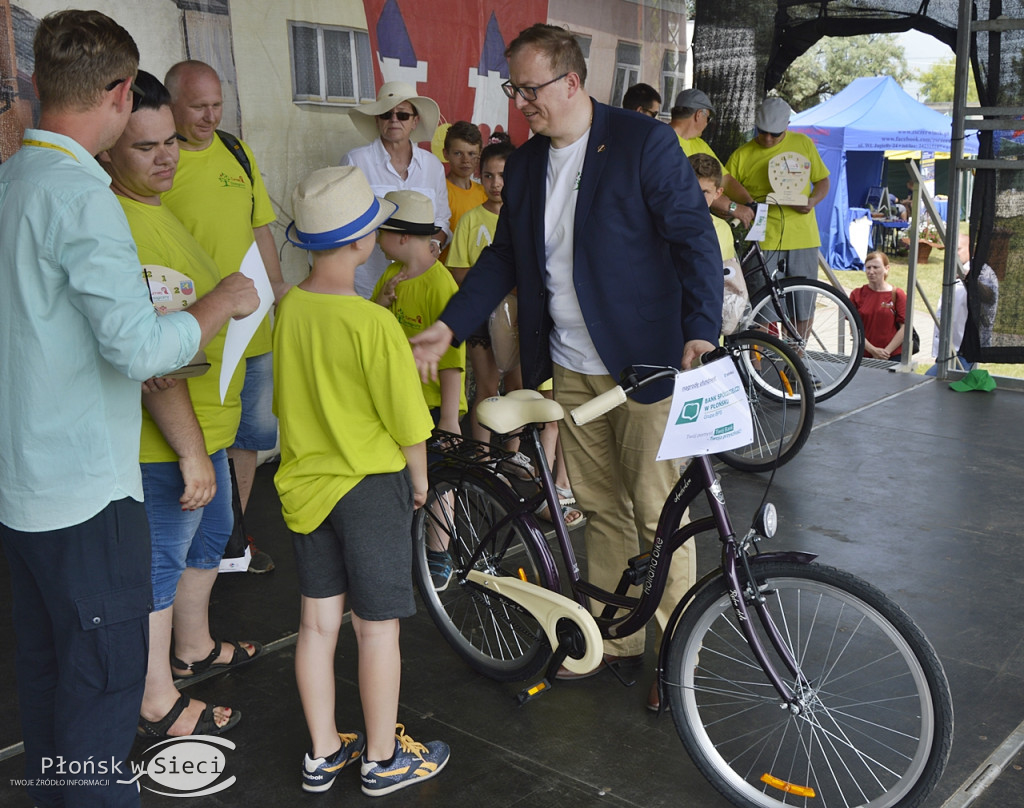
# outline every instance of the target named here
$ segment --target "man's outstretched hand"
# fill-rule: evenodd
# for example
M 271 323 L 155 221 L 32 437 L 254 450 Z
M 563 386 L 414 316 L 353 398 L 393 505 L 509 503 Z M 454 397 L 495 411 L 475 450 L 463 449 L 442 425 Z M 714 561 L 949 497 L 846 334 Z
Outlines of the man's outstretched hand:
M 441 359 L 452 343 L 454 333 L 446 324 L 439 320 L 434 323 L 422 332 L 410 339 L 414 358 L 423 383 L 438 379 L 438 366 Z

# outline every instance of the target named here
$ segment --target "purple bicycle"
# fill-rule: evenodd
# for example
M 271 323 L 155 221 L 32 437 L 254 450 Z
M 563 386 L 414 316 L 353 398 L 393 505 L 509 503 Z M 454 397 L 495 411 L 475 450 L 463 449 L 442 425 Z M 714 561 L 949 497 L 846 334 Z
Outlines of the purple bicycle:
M 520 702 L 550 689 L 559 665 L 581 672 L 601 664 L 601 638 L 622 637 L 644 628 L 663 594 L 672 552 L 701 533 L 713 532 L 721 542 L 721 566 L 698 581 L 676 607 L 659 650 L 657 675 L 662 708 L 670 710 L 683 745 L 700 771 L 732 804 L 754 808 L 793 806 L 908 808 L 920 805 L 938 782 L 948 759 L 954 726 L 950 691 L 941 663 L 926 637 L 905 612 L 877 588 L 843 571 L 816 563 L 812 554 L 790 551 L 761 552 L 760 545 L 776 533 L 775 506 L 763 501 L 746 533 L 735 533 L 720 482 L 708 456 L 694 457 L 664 504 L 651 552 L 631 559 L 615 592 L 602 590 L 582 579 L 566 525 L 555 519 L 555 538 L 569 579 L 564 594 L 558 565 L 533 512 L 543 503 L 558 514 L 557 492 L 538 440 L 542 424 L 563 418 L 561 406 L 528 390 L 481 404 L 479 419 L 499 435 L 517 434 L 538 468 L 535 483 L 511 475 L 508 452 L 440 433 L 432 447 L 444 457 L 430 467 L 431 493 L 414 521 L 414 571 L 424 603 L 447 642 L 474 670 L 500 681 L 523 681 L 546 669 L 544 678 L 519 693 Z M 679 372 L 674 368 L 657 369 L 578 408 L 573 414 L 579 424 L 620 404 L 629 392 Z M 711 514 L 683 525 L 685 510 L 704 492 Z M 447 554 L 452 568 L 448 576 L 431 575 L 429 555 Z

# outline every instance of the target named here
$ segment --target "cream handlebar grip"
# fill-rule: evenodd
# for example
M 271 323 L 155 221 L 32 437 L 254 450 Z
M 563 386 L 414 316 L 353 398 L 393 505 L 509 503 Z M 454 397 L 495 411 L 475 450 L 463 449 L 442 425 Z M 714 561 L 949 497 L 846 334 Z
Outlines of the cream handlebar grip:
M 621 386 L 617 386 L 588 401 L 571 411 L 571 415 L 575 424 L 582 426 L 625 402 L 627 398 L 625 393 Z

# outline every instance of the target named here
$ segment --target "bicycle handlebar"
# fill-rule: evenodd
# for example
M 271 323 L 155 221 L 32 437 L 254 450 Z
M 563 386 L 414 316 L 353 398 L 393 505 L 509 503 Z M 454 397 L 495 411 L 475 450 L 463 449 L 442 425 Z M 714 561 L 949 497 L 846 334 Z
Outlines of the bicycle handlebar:
M 574 423 L 579 426 L 587 424 L 625 402 L 628 394 L 640 389 L 653 382 L 669 376 L 673 377 L 680 372 L 677 368 L 657 366 L 653 368 L 650 374 L 642 378 L 637 376 L 637 366 L 631 366 L 622 375 L 628 380 L 586 402 L 574 409 L 570 413 Z M 728 355 L 728 351 L 723 346 L 698 356 L 695 366 L 700 366 Z

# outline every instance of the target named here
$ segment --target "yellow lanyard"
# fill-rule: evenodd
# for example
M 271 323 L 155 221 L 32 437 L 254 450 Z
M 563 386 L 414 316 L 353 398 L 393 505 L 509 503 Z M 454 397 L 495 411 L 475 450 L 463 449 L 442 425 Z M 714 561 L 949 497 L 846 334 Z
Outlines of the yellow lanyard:
M 62 152 L 73 158 L 77 163 L 79 161 L 76 155 L 68 149 L 58 145 L 42 141 L 30 139 L 22 139 L 22 145 L 26 145 L 52 149 Z

